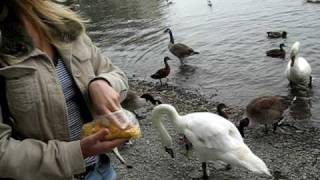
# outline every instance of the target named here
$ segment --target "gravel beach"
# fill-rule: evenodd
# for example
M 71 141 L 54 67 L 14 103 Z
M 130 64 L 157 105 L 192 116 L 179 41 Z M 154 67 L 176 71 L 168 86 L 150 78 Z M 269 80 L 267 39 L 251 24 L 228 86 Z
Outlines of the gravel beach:
M 224 165 L 218 162 L 209 162 L 210 179 L 214 180 L 237 179 L 248 179 L 252 180 L 271 179 L 288 179 L 296 180 L 305 179 L 312 180 L 319 179 L 320 157 L 320 134 L 318 129 L 314 128 L 308 122 L 298 122 L 288 117 L 286 119 L 287 123 L 293 124 L 298 128 L 284 127 L 275 133 L 270 132 L 267 134 L 263 134 L 263 126 L 253 129 L 247 129 L 245 142 L 257 156 L 264 160 L 274 177 L 270 177 L 263 175 L 255 174 L 243 168 L 234 167 L 230 170 L 224 170 Z M 134 167 L 128 170 L 112 153 L 111 157 L 113 164 L 118 174 L 118 179 L 131 180 L 155 180 L 192 179 L 201 177 L 202 173 L 201 168 L 201 164 L 194 153 L 189 160 L 185 155 L 185 149 L 179 142 L 179 136 L 169 121 L 164 122 L 168 130 L 174 141 L 173 149 L 175 152 L 176 157 L 173 159 L 166 153 L 161 145 L 159 134 L 152 125 L 150 118 L 150 113 L 153 106 L 148 107 L 142 109 L 136 112 L 143 117 L 139 120 L 143 136 L 137 140 L 133 140 L 133 144 L 119 148 L 120 154 Z M 206 111 L 216 113 L 216 105 L 221 102 L 215 102 L 216 94 L 208 96 L 203 96 L 192 90 L 175 87 L 170 85 L 162 87 L 155 83 L 143 81 L 129 80 L 131 89 L 136 91 L 138 95 L 145 93 L 149 93 L 161 99 L 162 102 L 174 105 L 180 114 L 185 114 L 193 112 Z M 227 104 L 231 122 L 238 123 L 243 116 L 244 112 L 244 107 L 238 107 L 231 104 Z

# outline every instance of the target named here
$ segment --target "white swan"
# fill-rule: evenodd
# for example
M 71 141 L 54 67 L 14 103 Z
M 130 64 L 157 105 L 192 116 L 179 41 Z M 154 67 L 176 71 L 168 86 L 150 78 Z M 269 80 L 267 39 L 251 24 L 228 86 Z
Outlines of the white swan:
M 302 57 L 300 57 L 298 56 L 300 44 L 299 42 L 295 42 L 292 46 L 291 48 L 290 61 L 289 61 L 285 72 L 288 79 L 290 83 L 290 85 L 299 84 L 308 84 L 310 88 L 312 85 L 311 67 L 310 66 L 308 62 Z
M 155 127 L 159 130 L 161 141 L 167 151 L 173 158 L 174 156 L 172 149 L 172 140 L 170 136 L 161 121 L 162 114 L 166 114 L 178 131 L 186 136 L 188 140 L 192 143 L 195 151 L 199 156 L 200 160 L 202 163 L 203 177 L 208 178 L 206 162 L 210 160 L 219 160 L 234 166 L 244 167 L 254 172 L 270 175 L 268 168 L 262 160 L 254 154 L 251 151 L 246 144 L 244 144 L 243 140 L 238 130 L 233 123 L 218 115 L 207 112 L 202 112 L 192 113 L 182 116 L 181 117 L 173 106 L 167 104 L 163 104 L 155 107 L 152 112 L 152 121 Z

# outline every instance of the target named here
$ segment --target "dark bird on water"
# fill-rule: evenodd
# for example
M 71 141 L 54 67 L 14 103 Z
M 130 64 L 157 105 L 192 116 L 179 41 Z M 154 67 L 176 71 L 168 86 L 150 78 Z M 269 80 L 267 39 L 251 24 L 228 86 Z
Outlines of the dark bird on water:
M 274 49 L 266 51 L 266 55 L 273 58 L 280 58 L 284 59 L 286 55 L 286 51 L 282 48 L 287 46 L 284 45 L 286 44 L 281 43 L 279 47 L 281 48 L 279 49 Z
M 283 118 L 283 114 L 285 110 L 289 108 L 289 107 L 296 99 L 296 97 L 292 98 L 292 99 L 287 97 L 277 96 L 262 96 L 252 100 L 247 106 L 246 109 L 246 115 L 247 117 L 241 120 L 238 128 L 240 132 L 240 133 L 244 138 L 244 128 L 249 126 L 252 127 L 258 124 L 264 124 L 265 126 L 265 132 L 269 131 L 268 130 L 268 125 L 272 125 L 273 127 L 273 131 L 274 133 L 279 125 L 279 123 Z
M 285 31 L 281 31 L 283 32 L 267 32 L 267 37 L 270 38 L 286 38 L 287 36 L 287 32 Z
M 155 73 L 150 76 L 151 78 L 155 79 L 159 79 L 160 81 L 161 86 L 162 86 L 162 82 L 161 79 L 166 78 L 167 78 L 167 77 L 170 73 L 170 67 L 167 61 L 172 59 L 168 58 L 170 57 L 164 57 L 164 61 L 165 67 L 160 69 Z M 168 82 L 168 79 L 167 80 Z
M 199 54 L 200 53 L 193 50 L 193 49 L 184 44 L 180 43 L 176 43 L 175 44 L 174 39 L 171 29 L 168 28 L 163 32 L 168 33 L 169 33 L 170 37 L 170 41 L 168 45 L 168 48 L 170 52 L 174 55 L 179 58 L 181 65 L 183 65 L 184 64 L 183 59 L 187 57 L 195 54 Z

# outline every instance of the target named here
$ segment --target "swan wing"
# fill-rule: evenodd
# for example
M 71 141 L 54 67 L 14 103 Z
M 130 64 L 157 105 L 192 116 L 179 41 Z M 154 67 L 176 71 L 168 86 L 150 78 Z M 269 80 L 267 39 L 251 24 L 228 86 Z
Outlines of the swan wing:
M 286 72 L 287 78 L 291 81 L 295 82 L 308 81 L 312 71 L 311 68 L 310 64 L 302 57 L 297 57 L 295 60 L 294 66 L 291 67 L 291 62 L 290 60 L 287 66 Z
M 184 131 L 184 133 L 189 140 L 195 147 L 204 148 L 214 149 L 218 150 L 225 151 L 229 149 L 233 149 L 239 147 L 239 145 L 243 144 L 243 140 L 237 128 L 229 121 L 218 115 L 211 113 L 192 113 L 187 117 L 188 121 L 187 125 Z

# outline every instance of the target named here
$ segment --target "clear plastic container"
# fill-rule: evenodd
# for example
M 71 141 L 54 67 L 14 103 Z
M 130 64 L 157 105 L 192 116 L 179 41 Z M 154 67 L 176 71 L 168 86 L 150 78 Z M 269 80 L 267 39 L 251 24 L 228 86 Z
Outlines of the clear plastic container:
M 82 128 L 81 134 L 82 138 L 93 134 L 97 132 L 103 128 L 107 128 L 109 130 L 109 134 L 106 137 L 106 139 L 127 138 L 131 139 L 132 138 L 137 138 L 141 136 L 141 132 L 140 127 L 138 121 L 133 113 L 127 110 L 123 109 L 121 109 L 121 110 L 113 112 L 109 114 L 101 115 L 91 122 L 84 124 Z

